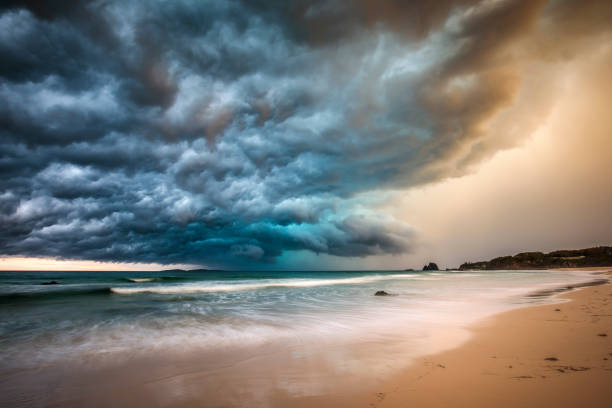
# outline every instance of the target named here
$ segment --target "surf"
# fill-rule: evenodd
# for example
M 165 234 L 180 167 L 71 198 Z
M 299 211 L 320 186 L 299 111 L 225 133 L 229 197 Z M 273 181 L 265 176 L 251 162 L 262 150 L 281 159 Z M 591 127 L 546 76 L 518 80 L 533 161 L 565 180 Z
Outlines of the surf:
M 386 276 L 382 275 L 335 279 L 311 279 L 273 280 L 262 282 L 245 282 L 229 284 L 225 283 L 200 284 L 170 285 L 142 286 L 138 287 L 112 287 L 111 292 L 118 294 L 136 294 L 141 293 L 164 294 L 175 294 L 215 292 L 225 292 L 254 290 L 277 287 L 298 288 L 304 288 L 321 286 L 359 284 L 390 280 L 403 279 L 426 280 L 434 280 L 437 278 L 422 276 L 417 276 L 414 274 L 395 274 Z

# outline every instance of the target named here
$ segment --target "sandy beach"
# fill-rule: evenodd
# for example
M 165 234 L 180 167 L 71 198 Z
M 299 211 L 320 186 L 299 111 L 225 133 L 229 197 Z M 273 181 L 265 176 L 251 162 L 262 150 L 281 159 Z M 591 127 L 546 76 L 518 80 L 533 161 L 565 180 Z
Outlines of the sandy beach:
M 612 284 L 582 288 L 557 295 L 564 303 L 523 308 L 494 316 L 473 328 L 473 337 L 465 344 L 457 349 L 418 359 L 412 366 L 355 402 L 361 406 L 380 407 L 610 407 L 612 403 Z

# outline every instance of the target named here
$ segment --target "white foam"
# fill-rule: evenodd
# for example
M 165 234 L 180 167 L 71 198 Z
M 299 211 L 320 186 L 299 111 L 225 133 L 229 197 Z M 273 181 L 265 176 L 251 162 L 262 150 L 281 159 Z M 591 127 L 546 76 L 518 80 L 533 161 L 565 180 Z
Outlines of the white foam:
M 154 278 L 127 278 L 127 280 L 128 280 L 135 283 L 139 283 L 150 282 L 154 280 Z
M 172 285 L 166 285 L 142 287 L 119 287 L 111 288 L 112 293 L 123 294 L 149 293 L 164 294 L 178 294 L 208 292 L 223 292 L 253 290 L 274 287 L 310 287 L 334 285 L 349 284 L 359 284 L 379 281 L 400 279 L 423 280 L 434 280 L 437 278 L 419 277 L 413 274 L 398 274 L 396 275 L 380 275 L 338 279 L 302 279 L 280 280 L 272 280 L 255 283 L 249 283 L 221 284 L 215 283 Z

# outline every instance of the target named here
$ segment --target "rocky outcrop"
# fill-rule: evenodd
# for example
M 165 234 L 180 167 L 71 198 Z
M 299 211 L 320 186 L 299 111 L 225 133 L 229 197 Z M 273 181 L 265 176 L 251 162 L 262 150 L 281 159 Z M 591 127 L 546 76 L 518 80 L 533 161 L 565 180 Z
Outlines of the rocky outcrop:
M 50 281 L 46 282 L 42 282 L 41 285 L 53 285 L 60 284 L 56 281 Z
M 458 268 L 461 270 L 509 270 L 532 269 L 547 269 L 569 267 L 587 267 L 612 266 L 612 247 L 595 247 L 577 250 L 564 250 L 554 251 L 547 254 L 540 252 L 526 252 L 511 256 L 506 256 L 495 258 L 489 261 L 469 262 L 463 264 Z
M 432 262 L 431 262 L 427 265 L 423 266 L 423 271 L 438 271 L 439 269 L 436 263 Z
M 378 291 L 373 295 L 378 296 L 391 296 L 391 294 L 383 290 L 380 290 Z

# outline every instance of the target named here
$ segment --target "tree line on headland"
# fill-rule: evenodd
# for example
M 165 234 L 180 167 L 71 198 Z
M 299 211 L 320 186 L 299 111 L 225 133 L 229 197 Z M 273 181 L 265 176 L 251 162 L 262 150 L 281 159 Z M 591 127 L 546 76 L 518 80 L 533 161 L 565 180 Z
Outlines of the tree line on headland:
M 458 270 L 504 270 L 537 269 L 568 268 L 587 267 L 612 266 L 612 247 L 606 246 L 597 247 L 574 250 L 559 250 L 548 253 L 536 252 L 526 252 L 511 256 L 504 256 L 495 258 L 489 261 L 469 262 L 463 263 Z

